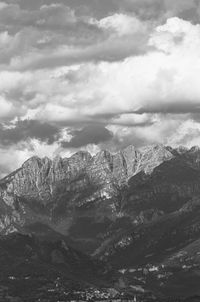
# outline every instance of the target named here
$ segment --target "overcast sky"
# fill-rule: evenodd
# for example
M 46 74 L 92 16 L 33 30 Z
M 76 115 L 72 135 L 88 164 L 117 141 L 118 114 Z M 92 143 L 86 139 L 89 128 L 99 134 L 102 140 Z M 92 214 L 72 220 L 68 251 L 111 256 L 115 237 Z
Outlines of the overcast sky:
M 35 155 L 53 157 L 57 155 L 67 156 L 80 149 L 94 153 L 102 149 L 109 149 L 113 152 L 130 144 L 140 147 L 147 144 L 160 143 L 173 146 L 183 145 L 190 146 L 200 144 L 200 0 L 25 0 L 0 0 L 0 177 L 17 168 L 29 157 Z

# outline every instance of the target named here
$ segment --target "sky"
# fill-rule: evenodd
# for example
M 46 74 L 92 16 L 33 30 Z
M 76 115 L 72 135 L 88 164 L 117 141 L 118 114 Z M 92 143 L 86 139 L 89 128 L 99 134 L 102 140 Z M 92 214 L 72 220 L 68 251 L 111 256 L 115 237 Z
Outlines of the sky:
M 93 154 L 105 149 L 115 152 L 131 144 L 138 148 L 150 144 L 162 144 L 174 147 L 181 145 L 189 147 L 200 144 L 200 0 L 5 0 L 0 2 L 0 178 L 19 167 L 28 158 L 35 155 L 42 157 L 69 156 L 79 150 L 89 151 Z

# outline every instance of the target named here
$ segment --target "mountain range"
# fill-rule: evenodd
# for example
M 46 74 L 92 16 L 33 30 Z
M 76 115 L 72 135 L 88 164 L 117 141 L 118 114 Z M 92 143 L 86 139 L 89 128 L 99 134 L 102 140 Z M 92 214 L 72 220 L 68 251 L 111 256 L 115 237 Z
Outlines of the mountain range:
M 188 149 L 183 147 L 176 148 L 160 145 L 153 145 L 140 148 L 130 146 L 114 154 L 108 151 L 102 151 L 94 156 L 87 152 L 80 151 L 68 158 L 57 157 L 54 159 L 33 157 L 28 160 L 17 170 L 0 180 L 0 262 L 4 268 L 1 278 L 6 285 L 5 276 L 14 278 L 11 283 L 16 281 L 18 277 L 12 277 L 16 271 L 28 278 L 34 270 L 40 272 L 40 279 L 46 284 L 42 278 L 41 270 L 49 271 L 49 278 L 55 283 L 56 278 L 68 278 L 68 288 L 79 287 L 80 293 L 86 286 L 88 291 L 92 287 L 96 293 L 98 287 L 107 291 L 98 295 L 108 297 L 111 289 L 116 294 L 137 295 L 141 301 L 153 301 L 150 299 L 167 299 L 171 297 L 190 300 L 192 296 L 200 297 L 199 283 L 200 279 L 200 147 Z M 5 285 L 15 294 L 14 287 Z M 22 266 L 26 269 L 15 269 Z

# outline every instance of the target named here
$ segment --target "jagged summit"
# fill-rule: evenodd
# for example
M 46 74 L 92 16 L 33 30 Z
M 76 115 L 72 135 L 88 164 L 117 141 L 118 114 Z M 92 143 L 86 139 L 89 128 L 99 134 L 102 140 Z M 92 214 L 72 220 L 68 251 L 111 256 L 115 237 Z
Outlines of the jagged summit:
M 116 158 L 123 157 L 128 163 L 127 168 L 129 168 L 130 161 L 134 161 L 134 158 L 138 158 L 138 162 L 141 158 L 144 163 L 143 166 L 145 165 L 147 161 L 151 161 L 154 167 L 153 161 L 157 160 L 161 162 L 172 158 L 176 152 L 181 155 L 187 152 L 194 153 L 200 151 L 200 146 L 195 146 L 189 149 L 183 146 L 180 146 L 176 148 L 169 147 L 162 144 L 152 144 L 154 145 L 149 145 L 142 147 L 137 148 L 132 145 L 130 145 L 123 149 L 115 153 L 113 153 L 107 150 L 103 150 L 93 156 L 87 151 L 79 151 L 75 153 L 69 157 L 65 157 L 63 158 L 59 155 L 52 159 L 47 157 L 41 158 L 37 156 L 34 156 L 26 160 L 23 164 L 21 168 L 29 167 L 40 167 L 44 165 L 53 165 L 51 164 L 57 165 L 63 163 L 70 162 L 76 164 L 81 164 L 81 162 L 90 163 L 94 161 L 98 162 L 99 161 L 106 160 L 109 162 L 114 161 L 112 160 Z M 142 168 L 137 168 L 137 173 L 140 169 Z M 3 179 L 10 177 L 8 176 L 4 177 Z M 148 174 L 148 169 L 146 171 Z M 12 175 L 15 171 L 11 173 Z M 150 168 L 150 172 L 152 171 Z M 130 173 L 127 174 L 130 175 Z
M 189 151 L 189 149 L 188 148 L 183 146 L 180 146 L 175 149 L 178 153 L 179 154 L 181 155 Z
M 131 145 L 115 153 L 103 150 L 93 156 L 88 152 L 80 151 L 67 158 L 57 157 L 53 159 L 34 157 L 30 158 L 18 169 L 0 181 L 0 235 L 8 235 L 12 233 L 31 234 L 43 240 L 64 238 L 76 249 L 107 261 L 118 268 L 148 263 L 158 263 L 163 255 L 171 258 L 165 259 L 163 263 L 173 263 L 173 254 L 178 255 L 182 246 L 190 255 L 192 250 L 188 244 L 192 239 L 199 249 L 200 227 L 199 221 L 200 201 L 200 150 L 197 146 L 190 149 L 181 147 L 174 149 L 168 146 L 154 145 L 138 148 Z M 183 259 L 184 267 L 193 265 Z M 53 253 L 53 259 L 61 259 L 57 254 Z
M 130 146 L 114 154 L 108 151 L 101 151 L 93 156 L 88 152 L 80 151 L 67 158 L 62 158 L 58 156 L 52 160 L 46 157 L 42 158 L 35 156 L 29 159 L 18 169 L 0 181 L 0 207 L 4 208 L 2 217 L 0 213 L 0 231 L 7 232 L 10 230 L 15 230 L 27 223 L 38 222 L 43 221 L 63 233 L 67 232 L 74 222 L 74 217 L 78 217 L 84 215 L 95 221 L 97 218 L 101 220 L 107 217 L 114 219 L 118 215 L 120 215 L 120 201 L 118 197 L 122 188 L 128 184 L 128 180 L 136 174 L 143 170 L 147 174 L 152 173 L 152 170 L 166 160 L 170 160 L 174 156 L 163 146 L 156 145 L 138 149 L 133 146 Z M 79 211 L 87 205 L 87 208 L 80 215 Z
M 200 150 L 200 146 L 195 146 L 191 147 L 192 148 L 188 151 L 191 152 L 199 152 Z
M 79 151 L 75 153 L 69 157 L 65 157 L 63 158 L 59 155 L 52 159 L 47 157 L 41 158 L 37 156 L 34 156 L 26 160 L 23 164 L 21 168 L 30 167 L 40 167 L 44 165 L 51 164 L 57 164 L 63 162 L 79 163 L 84 162 L 88 162 L 95 161 L 104 160 L 112 161 L 116 157 L 121 156 L 125 157 L 125 159 L 129 160 L 134 158 L 138 156 L 138 154 L 148 154 L 150 159 L 153 154 L 154 158 L 159 157 L 167 158 L 170 157 L 170 151 L 163 145 L 155 144 L 139 148 L 137 148 L 132 145 L 130 145 L 118 152 L 113 153 L 107 150 L 103 150 L 93 156 L 87 151 Z M 193 151 L 196 150 L 197 147 L 193 147 Z M 4 177 L 3 179 L 10 177 L 8 176 Z
M 140 206 L 134 204 L 142 204 L 154 198 L 155 192 L 177 190 L 178 194 L 188 195 L 199 188 L 198 183 L 194 188 L 184 183 L 185 188 L 167 188 L 172 185 L 171 179 L 181 176 L 182 181 L 189 182 L 187 175 L 193 175 L 192 180 L 198 177 L 200 166 L 200 153 L 196 151 L 178 152 L 172 148 L 161 145 L 154 145 L 138 148 L 132 145 L 115 153 L 104 150 L 93 156 L 88 152 L 80 151 L 67 158 L 62 158 L 58 156 L 52 160 L 46 157 L 42 158 L 35 156 L 29 159 L 18 169 L 0 181 L 0 233 L 8 233 L 25 228 L 31 224 L 43 223 L 58 232 L 64 234 L 70 234 L 75 238 L 89 237 L 92 242 L 88 246 L 92 251 L 98 240 L 94 239 L 98 235 L 99 229 L 106 229 L 108 221 L 112 222 L 133 212 L 135 216 Z M 141 184 L 145 190 L 140 188 Z

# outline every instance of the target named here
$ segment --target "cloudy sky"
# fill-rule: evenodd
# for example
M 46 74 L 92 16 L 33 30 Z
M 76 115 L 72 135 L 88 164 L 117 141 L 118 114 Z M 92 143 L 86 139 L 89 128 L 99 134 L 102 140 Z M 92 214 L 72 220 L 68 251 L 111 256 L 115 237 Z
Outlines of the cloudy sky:
M 130 144 L 140 147 L 147 144 L 160 143 L 174 146 L 181 145 L 191 146 L 200 144 L 200 0 L 5 0 L 0 2 L 0 177 L 20 166 L 29 157 L 35 155 L 53 157 L 57 155 L 67 156 L 81 149 L 94 153 L 102 149 L 109 149 L 113 152 Z

